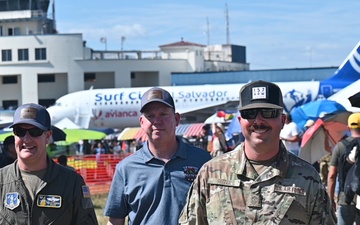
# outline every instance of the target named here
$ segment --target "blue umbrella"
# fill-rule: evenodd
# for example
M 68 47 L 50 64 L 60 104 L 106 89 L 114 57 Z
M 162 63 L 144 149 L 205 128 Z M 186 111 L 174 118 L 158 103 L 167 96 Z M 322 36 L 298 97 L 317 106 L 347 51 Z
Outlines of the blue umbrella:
M 319 100 L 311 102 L 310 102 L 299 107 L 294 108 L 291 112 L 291 114 L 293 121 L 297 124 L 299 129 L 302 130 L 307 120 L 311 119 L 315 121 L 320 117 L 329 114 L 335 114 L 339 112 L 343 112 L 347 111 L 344 106 L 337 102 L 325 99 L 321 100 Z

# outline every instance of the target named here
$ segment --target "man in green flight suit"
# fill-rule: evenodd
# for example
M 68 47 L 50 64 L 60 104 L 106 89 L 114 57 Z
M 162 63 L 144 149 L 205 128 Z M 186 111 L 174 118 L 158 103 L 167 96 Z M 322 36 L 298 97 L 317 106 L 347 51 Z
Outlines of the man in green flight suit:
M 17 160 L 13 163 L 5 167 L 0 169 L 0 192 L 1 196 L 0 207 L 0 225 L 7 225 L 22 224 L 25 225 L 43 225 L 47 224 L 58 225 L 98 225 L 89 190 L 81 176 L 73 170 L 68 169 L 56 163 L 46 155 L 46 147 L 52 134 L 50 116 L 45 108 L 37 104 L 29 103 L 18 107 L 14 114 L 14 119 L 12 124 L 15 140 L 15 147 L 17 155 Z

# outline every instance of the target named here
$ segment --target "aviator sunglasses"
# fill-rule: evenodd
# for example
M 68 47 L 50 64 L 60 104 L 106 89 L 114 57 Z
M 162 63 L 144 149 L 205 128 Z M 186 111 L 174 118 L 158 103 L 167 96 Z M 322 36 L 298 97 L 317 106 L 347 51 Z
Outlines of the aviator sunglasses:
M 268 119 L 277 118 L 280 114 L 281 113 L 279 109 L 270 109 L 262 108 L 258 108 L 256 109 L 252 109 L 240 110 L 241 117 L 245 119 L 255 119 L 257 116 L 258 112 L 260 112 L 263 118 Z
M 24 137 L 26 134 L 27 131 L 29 133 L 31 137 L 37 137 L 41 136 L 44 132 L 45 131 L 36 127 L 28 129 L 23 128 L 19 127 L 14 127 L 13 130 L 14 134 L 19 137 Z

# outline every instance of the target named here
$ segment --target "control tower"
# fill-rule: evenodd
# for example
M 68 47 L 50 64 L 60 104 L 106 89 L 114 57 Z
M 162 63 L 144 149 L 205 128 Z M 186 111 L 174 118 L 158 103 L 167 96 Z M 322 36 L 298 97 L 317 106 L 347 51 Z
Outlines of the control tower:
M 51 19 L 48 15 L 50 0 L 0 0 L 0 36 L 15 36 L 24 35 L 47 34 L 52 34 L 56 33 L 55 20 L 55 6 L 54 8 L 55 0 L 52 4 L 53 6 L 50 13 Z

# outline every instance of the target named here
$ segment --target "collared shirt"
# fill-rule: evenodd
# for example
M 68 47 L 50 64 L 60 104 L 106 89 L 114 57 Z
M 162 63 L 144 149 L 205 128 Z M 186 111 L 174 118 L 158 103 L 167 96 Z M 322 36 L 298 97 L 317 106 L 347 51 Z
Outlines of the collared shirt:
M 233 151 L 215 158 L 205 164 L 200 171 L 190 190 L 185 207 L 179 221 L 182 224 L 196 225 L 215 224 L 311 224 L 335 224 L 336 219 L 328 196 L 317 172 L 310 164 L 288 152 L 282 144 L 277 159 L 268 168 L 258 175 L 252 166 L 248 163 L 244 153 L 244 145 L 242 144 Z
M 124 218 L 129 214 L 130 224 L 176 225 L 181 211 L 185 203 L 188 190 L 192 182 L 196 177 L 198 171 L 205 162 L 211 159 L 210 154 L 203 150 L 184 143 L 178 139 L 179 145 L 177 152 L 167 163 L 154 157 L 148 148 L 148 143 L 146 142 L 143 147 L 133 154 L 127 157 L 117 165 L 111 188 L 105 210 L 105 215 L 114 218 Z

